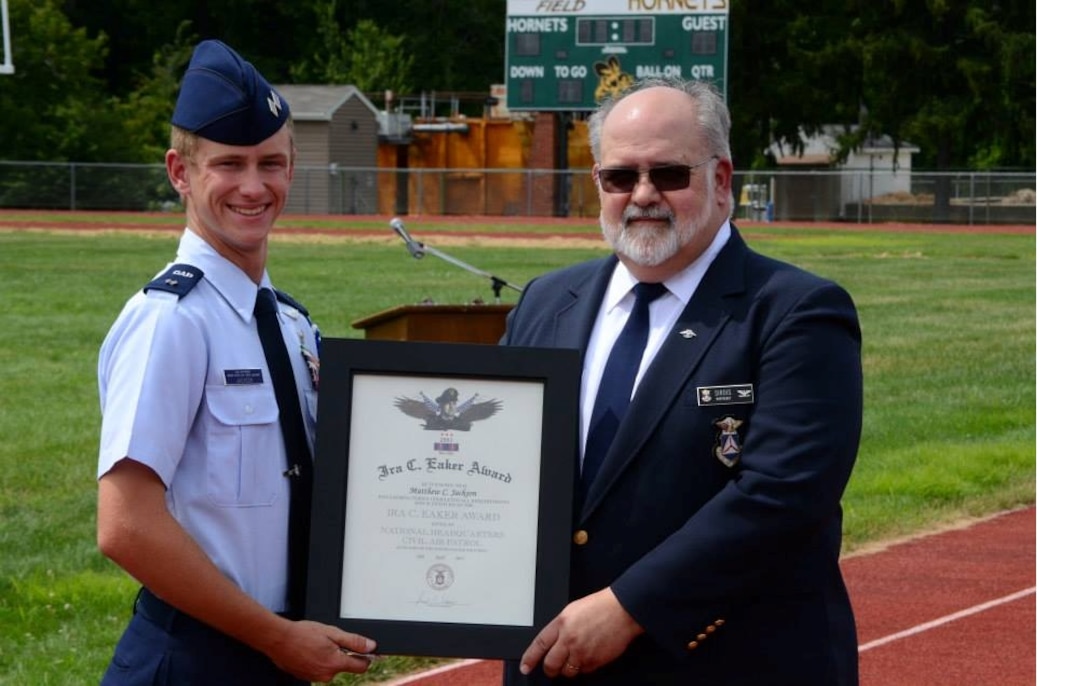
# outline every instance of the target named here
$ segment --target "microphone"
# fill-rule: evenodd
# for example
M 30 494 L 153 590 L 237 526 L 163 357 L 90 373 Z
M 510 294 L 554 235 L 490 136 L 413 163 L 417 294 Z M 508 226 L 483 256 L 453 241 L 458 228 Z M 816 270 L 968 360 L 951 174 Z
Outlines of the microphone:
M 408 251 L 414 258 L 419 259 L 423 257 L 425 253 L 424 246 L 411 238 L 406 228 L 400 218 L 395 217 L 390 222 L 390 226 L 405 243 Z
M 497 300 L 499 300 L 501 288 L 506 286 L 518 292 L 523 292 L 521 287 L 494 276 L 475 267 L 444 253 L 436 248 L 426 245 L 411 238 L 401 219 L 395 216 L 390 222 L 390 226 L 405 243 L 409 252 L 413 258 L 419 259 L 428 254 L 432 254 L 448 262 L 477 275 L 490 279 L 492 283 L 492 289 Z

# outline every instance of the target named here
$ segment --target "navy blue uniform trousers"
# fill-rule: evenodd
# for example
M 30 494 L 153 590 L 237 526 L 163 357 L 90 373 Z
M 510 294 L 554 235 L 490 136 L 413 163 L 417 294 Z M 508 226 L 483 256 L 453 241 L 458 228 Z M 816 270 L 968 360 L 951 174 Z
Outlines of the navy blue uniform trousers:
M 214 685 L 309 686 L 309 682 L 299 680 L 277 668 L 267 656 L 177 610 L 145 589 L 141 589 L 137 596 L 132 618 L 116 647 L 114 655 L 101 683 L 105 686 L 173 686 Z

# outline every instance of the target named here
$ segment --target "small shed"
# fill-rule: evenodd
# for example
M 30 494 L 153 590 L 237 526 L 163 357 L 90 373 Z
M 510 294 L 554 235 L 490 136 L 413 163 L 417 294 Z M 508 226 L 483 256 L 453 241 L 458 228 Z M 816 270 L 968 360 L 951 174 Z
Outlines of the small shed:
M 276 85 L 277 90 L 290 105 L 294 127 L 297 154 L 294 181 L 285 212 L 297 214 L 372 214 L 378 212 L 378 160 L 379 110 L 353 85 Z
M 910 191 L 912 158 L 921 149 L 905 141 L 897 149 L 889 136 L 870 137 L 856 150 L 849 152 L 845 160 L 838 164 L 832 164 L 838 148 L 838 138 L 843 132 L 842 126 L 827 126 L 816 136 L 802 135 L 803 149 L 797 153 L 776 144 L 768 150 L 784 173 L 775 175 L 773 199 L 777 217 L 813 220 L 838 219 L 845 215 L 845 207 L 884 195 Z

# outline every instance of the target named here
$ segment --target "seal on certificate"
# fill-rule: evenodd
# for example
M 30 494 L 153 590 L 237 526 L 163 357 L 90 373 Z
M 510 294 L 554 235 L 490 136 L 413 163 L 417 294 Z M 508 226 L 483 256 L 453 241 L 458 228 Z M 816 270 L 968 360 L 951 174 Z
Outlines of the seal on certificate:
M 437 591 L 442 591 L 451 587 L 454 581 L 454 576 L 452 568 L 445 564 L 441 563 L 437 563 L 428 568 L 426 575 L 426 580 L 429 587 Z

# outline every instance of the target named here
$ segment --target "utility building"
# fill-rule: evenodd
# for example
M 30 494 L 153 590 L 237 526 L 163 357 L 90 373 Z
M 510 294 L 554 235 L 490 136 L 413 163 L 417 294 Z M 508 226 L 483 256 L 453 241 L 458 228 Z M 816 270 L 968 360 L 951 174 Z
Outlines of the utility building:
M 378 212 L 378 184 L 377 175 L 379 112 L 366 96 L 352 85 L 276 85 L 277 89 L 290 105 L 293 120 L 297 153 L 295 177 L 286 212 L 297 214 L 373 214 Z

